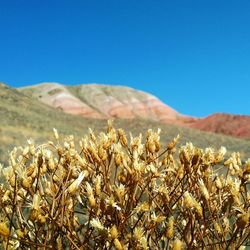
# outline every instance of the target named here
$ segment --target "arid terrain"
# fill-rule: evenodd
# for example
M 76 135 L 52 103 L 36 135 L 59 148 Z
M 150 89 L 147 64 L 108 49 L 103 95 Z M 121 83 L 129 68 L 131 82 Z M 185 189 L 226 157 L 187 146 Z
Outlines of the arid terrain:
M 162 129 L 161 138 L 166 143 L 179 133 L 181 138 L 181 144 L 191 140 L 195 145 L 203 147 L 208 146 L 214 146 L 216 149 L 222 145 L 226 146 L 229 152 L 238 151 L 242 153 L 243 158 L 250 155 L 250 116 L 235 116 L 223 114 L 217 114 L 204 118 L 190 117 L 179 113 L 159 100 L 158 98 L 147 93 L 126 87 L 92 84 L 72 86 L 67 86 L 56 83 L 45 83 L 18 89 L 15 89 L 1 82 L 0 87 L 0 161 L 6 164 L 9 151 L 15 146 L 23 145 L 30 138 L 34 139 L 36 143 L 45 142 L 53 137 L 53 128 L 57 128 L 62 137 L 72 134 L 78 139 L 88 132 L 89 127 L 96 131 L 105 130 L 107 119 L 113 119 L 115 128 L 120 127 L 134 134 L 138 134 L 148 128 L 156 129 L 159 127 Z M 199 129 L 205 130 L 204 132 Z
M 72 86 L 68 86 L 57 83 L 43 83 L 18 89 L 21 92 L 38 100 L 43 103 L 56 109 L 60 109 L 66 113 L 78 115 L 89 118 L 106 119 L 110 118 L 133 119 L 137 118 L 152 121 L 189 127 L 205 131 L 223 134 L 243 138 L 250 138 L 250 116 L 236 115 L 219 113 L 213 114 L 203 118 L 192 117 L 179 113 L 171 107 L 164 103 L 156 97 L 150 94 L 127 87 L 96 84 L 85 84 Z

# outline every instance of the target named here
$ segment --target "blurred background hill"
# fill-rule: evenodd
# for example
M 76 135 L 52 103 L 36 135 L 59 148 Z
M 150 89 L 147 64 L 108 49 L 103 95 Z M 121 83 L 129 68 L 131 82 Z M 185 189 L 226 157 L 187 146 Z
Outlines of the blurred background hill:
M 181 137 L 180 145 L 190 140 L 196 145 L 201 147 L 214 146 L 216 149 L 223 145 L 230 151 L 239 151 L 245 158 L 250 156 L 249 123 L 250 116 L 242 116 L 223 114 L 215 114 L 205 118 L 192 117 L 181 114 L 162 102 L 156 97 L 150 94 L 127 87 L 92 84 L 72 86 L 68 86 L 56 83 L 45 83 L 18 89 L 13 88 L 1 82 L 0 87 L 0 161 L 7 165 L 8 152 L 15 146 L 24 145 L 30 138 L 34 139 L 35 143 L 44 143 L 48 140 L 53 139 L 53 128 L 56 128 L 62 137 L 73 134 L 76 139 L 80 139 L 87 132 L 89 127 L 98 132 L 106 130 L 107 119 L 113 119 L 115 128 L 124 128 L 126 132 L 130 132 L 135 135 L 145 131 L 150 128 L 155 129 L 162 128 L 161 139 L 165 144 L 179 133 Z M 203 132 L 199 129 L 208 130 Z

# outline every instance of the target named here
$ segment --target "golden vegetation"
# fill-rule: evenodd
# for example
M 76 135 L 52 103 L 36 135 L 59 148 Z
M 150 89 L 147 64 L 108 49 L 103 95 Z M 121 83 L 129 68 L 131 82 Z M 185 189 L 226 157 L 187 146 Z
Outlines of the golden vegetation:
M 97 136 L 92 131 L 79 142 L 80 150 L 76 149 L 73 136 L 67 137 L 62 144 L 56 129 L 54 130 L 55 142 L 50 142 L 36 147 L 30 140 L 27 147 L 14 149 L 9 155 L 9 167 L 1 167 L 1 176 L 3 183 L 0 188 L 0 232 L 2 248 L 7 249 L 134 249 L 142 250 L 149 249 L 238 249 L 250 244 L 250 195 L 249 191 L 250 175 L 250 159 L 242 164 L 239 153 L 233 153 L 228 159 L 224 159 L 227 150 L 222 146 L 217 152 L 213 148 L 200 149 L 188 143 L 177 150 L 178 136 L 167 145 L 160 145 L 160 130 L 156 131 L 148 130 L 145 140 L 141 136 L 128 138 L 122 129 L 115 130 L 109 122 L 106 133 L 101 133 Z

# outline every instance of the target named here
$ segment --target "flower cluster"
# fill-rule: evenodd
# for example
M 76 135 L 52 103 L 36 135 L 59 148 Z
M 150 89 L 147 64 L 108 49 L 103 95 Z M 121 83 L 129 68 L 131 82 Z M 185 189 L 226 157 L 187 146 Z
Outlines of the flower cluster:
M 9 166 L 0 168 L 0 177 L 2 181 L 0 188 L 0 245 L 5 249 L 130 249 L 142 250 L 151 249 L 239 249 L 250 244 L 250 195 L 249 191 L 250 175 L 250 159 L 243 164 L 238 153 L 233 153 L 229 158 L 224 159 L 227 150 L 223 147 L 217 151 L 211 148 L 203 149 L 195 147 L 191 142 L 177 149 L 178 136 L 164 146 L 160 141 L 160 130 L 156 131 L 149 130 L 145 138 L 140 135 L 135 137 L 131 134 L 129 139 L 122 129 L 115 130 L 109 121 L 107 131 L 96 135 L 92 130 L 76 145 L 72 135 L 62 142 L 56 130 L 54 130 L 55 140 L 36 147 L 30 139 L 27 147 L 14 149 L 9 155 Z

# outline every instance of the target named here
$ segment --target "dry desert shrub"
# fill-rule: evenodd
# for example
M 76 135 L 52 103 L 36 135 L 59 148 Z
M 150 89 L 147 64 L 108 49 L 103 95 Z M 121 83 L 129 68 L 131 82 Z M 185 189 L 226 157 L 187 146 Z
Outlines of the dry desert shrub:
M 75 145 L 74 139 L 71 135 L 62 144 L 55 129 L 55 142 L 50 142 L 36 147 L 30 140 L 27 147 L 14 149 L 10 154 L 8 167 L 2 167 L 0 171 L 3 182 L 0 188 L 0 224 L 1 248 L 6 249 L 131 249 L 141 250 L 150 249 L 241 249 L 250 244 L 250 227 L 249 223 L 250 203 L 249 185 L 250 181 L 250 159 L 242 164 L 239 153 L 234 153 L 227 159 L 223 159 L 227 150 L 223 147 L 217 151 L 210 148 L 203 150 L 188 143 L 177 150 L 178 136 L 167 145 L 160 145 L 160 131 L 149 130 L 144 141 L 141 135 L 128 139 L 122 129 L 115 130 L 110 122 L 106 133 L 101 133 L 97 136 L 92 131 L 79 142 L 79 151 Z

